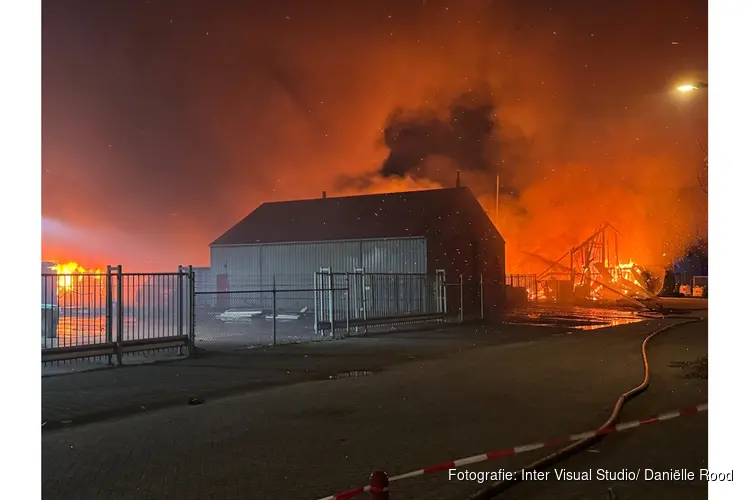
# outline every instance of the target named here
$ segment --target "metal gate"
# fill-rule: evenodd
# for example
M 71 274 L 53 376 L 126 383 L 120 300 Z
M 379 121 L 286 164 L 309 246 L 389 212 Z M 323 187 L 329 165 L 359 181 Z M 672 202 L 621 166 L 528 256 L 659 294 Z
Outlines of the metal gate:
M 445 273 L 439 270 L 436 274 L 386 273 L 367 273 L 362 269 L 357 269 L 352 272 L 335 272 L 328 268 L 322 268 L 315 273 L 314 312 L 315 333 L 332 336 L 337 332 L 345 331 L 347 334 L 383 325 L 437 321 L 445 321 L 446 311 L 446 286 Z
M 195 317 L 194 334 L 195 344 L 198 348 L 210 350 L 231 350 L 291 343 L 309 342 L 362 333 L 380 328 L 431 322 L 440 322 L 459 317 L 458 311 L 450 313 L 445 272 L 439 271 L 433 274 L 369 273 L 362 269 L 356 269 L 350 272 L 336 272 L 327 267 L 316 272 L 290 280 L 286 278 L 278 280 L 276 275 L 269 276 L 270 286 L 256 287 L 231 286 L 231 277 L 214 291 L 206 290 L 195 291 Z
M 194 335 L 193 323 L 194 309 L 194 274 L 191 267 L 179 267 L 177 273 L 124 273 L 121 266 L 108 266 L 106 273 L 96 274 L 42 274 L 42 362 L 64 361 L 86 358 L 104 358 L 110 363 L 123 364 L 123 356 L 144 351 L 169 349 L 192 350 Z

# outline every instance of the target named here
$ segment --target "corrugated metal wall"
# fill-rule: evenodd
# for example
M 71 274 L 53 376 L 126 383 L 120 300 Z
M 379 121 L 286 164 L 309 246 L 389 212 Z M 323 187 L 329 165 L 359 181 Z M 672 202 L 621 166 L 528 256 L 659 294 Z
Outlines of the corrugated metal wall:
M 423 238 L 408 238 L 406 239 L 372 240 L 361 240 L 361 251 L 362 267 L 369 273 L 427 273 L 427 240 Z
M 211 247 L 211 274 L 228 274 L 230 278 L 230 289 L 270 288 L 275 274 L 277 287 L 291 287 L 310 288 L 314 286 L 314 273 L 322 267 L 329 267 L 335 272 L 350 272 L 362 267 L 369 273 L 427 273 L 427 244 L 425 238 L 405 238 L 401 239 L 357 240 L 330 242 Z
M 260 247 L 260 273 L 266 285 L 271 285 L 275 274 L 277 286 L 284 287 L 296 286 L 305 288 L 314 286 L 314 273 L 322 267 L 330 267 L 334 269 L 351 270 L 360 265 L 360 246 L 358 241 L 345 241 L 341 242 L 265 245 Z
M 195 274 L 195 291 L 200 292 L 215 291 L 216 287 L 216 273 L 214 273 L 210 267 L 194 267 L 193 270 Z
M 259 275 L 261 271 L 260 264 L 260 246 L 234 246 L 230 247 L 210 247 L 210 267 L 213 273 L 219 274 L 240 275 Z

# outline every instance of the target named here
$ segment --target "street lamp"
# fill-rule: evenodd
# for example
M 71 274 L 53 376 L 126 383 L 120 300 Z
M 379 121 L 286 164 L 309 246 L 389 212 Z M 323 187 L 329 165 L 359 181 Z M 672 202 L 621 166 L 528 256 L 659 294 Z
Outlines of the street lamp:
M 708 84 L 704 82 L 696 82 L 678 86 L 676 90 L 683 93 L 688 93 L 699 90 L 708 88 Z M 708 194 L 708 188 L 707 183 L 703 182 L 701 179 L 700 171 L 697 174 L 698 183 L 700 187 L 704 193 Z M 699 146 L 704 154 L 704 161 L 707 171 L 708 167 L 708 154 L 706 150 L 702 145 L 699 139 L 697 141 Z
M 697 83 L 685 84 L 678 87 L 677 86 L 677 90 L 681 92 L 691 92 L 697 90 L 704 89 L 708 87 L 708 83 L 699 82 Z

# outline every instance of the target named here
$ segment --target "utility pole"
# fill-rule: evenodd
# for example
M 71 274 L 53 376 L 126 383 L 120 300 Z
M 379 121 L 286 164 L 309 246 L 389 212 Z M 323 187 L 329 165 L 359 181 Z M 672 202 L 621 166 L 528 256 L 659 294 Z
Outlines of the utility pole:
M 499 206 L 500 184 L 500 177 L 498 174 L 496 177 L 496 190 L 495 211 L 495 224 L 498 225 L 499 223 Z

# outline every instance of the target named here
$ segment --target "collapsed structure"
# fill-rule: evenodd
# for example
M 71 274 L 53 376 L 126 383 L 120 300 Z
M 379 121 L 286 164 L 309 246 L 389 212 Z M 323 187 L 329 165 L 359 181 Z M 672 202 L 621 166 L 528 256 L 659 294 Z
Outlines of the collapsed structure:
M 636 299 L 656 298 L 655 289 L 659 283 L 648 271 L 631 260 L 624 262 L 620 260 L 619 247 L 620 234 L 610 223 L 604 223 L 590 237 L 550 264 L 548 268 L 538 275 L 533 286 L 526 288 L 531 299 L 567 302 L 577 299 L 602 300 L 623 300 L 641 305 Z

